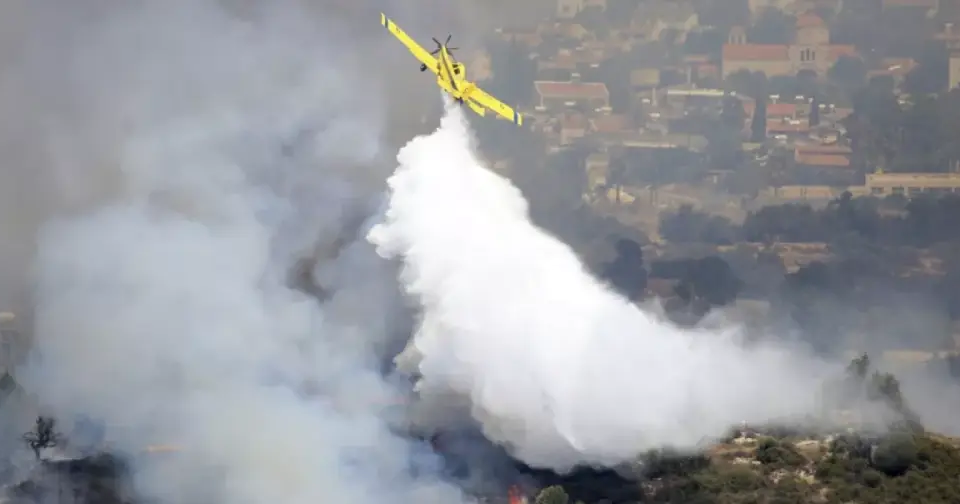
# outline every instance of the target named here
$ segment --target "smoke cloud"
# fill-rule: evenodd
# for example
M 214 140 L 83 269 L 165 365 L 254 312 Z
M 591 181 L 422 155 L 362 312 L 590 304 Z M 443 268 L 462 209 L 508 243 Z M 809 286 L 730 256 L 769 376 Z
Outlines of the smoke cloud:
M 806 357 L 803 350 L 768 341 L 746 345 L 738 331 L 684 331 L 659 321 L 615 294 L 588 274 L 569 247 L 531 225 L 526 203 L 517 189 L 481 165 L 471 150 L 471 138 L 459 109 L 451 108 L 436 133 L 414 139 L 398 154 L 399 168 L 389 180 L 391 202 L 385 220 L 367 235 L 384 257 L 402 257 L 401 283 L 422 307 L 422 319 L 413 341 L 398 361 L 421 377 L 418 386 L 424 401 L 447 401 L 450 394 L 464 398 L 488 438 L 508 446 L 517 457 L 529 464 L 563 471 L 579 464 L 614 464 L 631 459 L 642 451 L 667 445 L 691 450 L 742 421 L 758 422 L 815 412 L 817 403 L 816 378 L 833 367 Z
M 350 23 L 315 15 L 308 2 L 233 3 L 209 1 L 126 2 L 99 0 L 79 6 L 74 2 L 15 2 L 4 20 L 20 28 L 0 53 L 0 137 L 7 154 L 5 171 L 19 183 L 0 187 L 1 224 L 15 236 L 0 247 L 3 284 L 20 286 L 29 270 L 35 319 L 34 354 L 17 378 L 58 419 L 85 415 L 105 422 L 110 446 L 132 457 L 137 491 L 160 502 L 461 502 L 460 489 L 440 479 L 431 451 L 395 431 L 390 409 L 405 390 L 382 377 L 383 362 L 407 341 L 408 312 L 397 288 L 397 268 L 383 257 L 401 259 L 400 282 L 423 310 L 416 334 L 399 361 L 418 373 L 423 407 L 416 421 L 438 424 L 465 410 L 463 421 L 479 421 L 485 435 L 530 464 L 562 470 L 579 463 L 613 464 L 664 444 L 690 448 L 738 423 L 806 413 L 816 406 L 815 377 L 832 368 L 782 344 L 742 342 L 738 331 L 682 331 L 650 317 L 593 279 L 567 247 L 530 224 L 520 191 L 479 165 L 461 112 L 450 109 L 437 133 L 415 139 L 400 152 L 385 221 L 376 226 L 393 112 L 410 109 L 407 95 L 387 78 L 395 64 L 369 64 L 378 42 L 356 37 Z M 344 2 L 342 8 L 377 31 L 367 3 Z M 140 455 L 148 444 L 177 445 L 181 450 L 160 457 Z
M 31 3 L 22 15 L 37 27 L 21 40 L 23 48 L 6 81 L 6 106 L 25 111 L 17 159 L 8 159 L 49 191 L 49 205 L 37 205 L 38 231 L 33 263 L 35 323 L 34 355 L 17 377 L 66 428 L 77 414 L 103 421 L 109 446 L 133 458 L 136 491 L 160 502 L 459 502 L 460 490 L 439 480 L 430 451 L 392 432 L 386 411 L 401 391 L 381 378 L 382 362 L 403 336 L 404 309 L 396 292 L 395 270 L 362 239 L 367 219 L 379 206 L 384 96 L 360 57 L 338 41 L 350 28 L 306 15 L 294 2 L 282 1 L 240 15 L 212 1 L 104 2 L 89 5 L 94 14 Z M 148 444 L 176 445 L 180 451 L 160 456 L 140 454 Z M 299 284 L 290 277 L 305 262 Z

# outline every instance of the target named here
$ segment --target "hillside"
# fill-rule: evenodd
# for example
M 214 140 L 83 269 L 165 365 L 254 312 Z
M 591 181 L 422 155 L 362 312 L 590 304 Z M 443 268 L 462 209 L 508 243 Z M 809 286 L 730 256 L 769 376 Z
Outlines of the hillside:
M 649 454 L 637 469 L 642 476 L 639 485 L 623 481 L 620 488 L 608 487 L 602 490 L 606 498 L 596 501 L 702 504 L 887 503 L 892 504 L 915 503 L 931 504 L 960 502 L 960 451 L 955 440 L 933 434 L 896 431 L 872 437 L 852 433 L 821 437 L 800 437 L 792 435 L 748 434 L 718 445 L 703 455 L 682 456 L 659 453 Z M 582 479 L 564 486 L 552 486 L 542 490 L 535 500 L 536 504 L 562 504 L 575 501 L 590 502 L 597 497 L 597 488 Z
M 633 478 L 624 478 L 615 484 L 592 477 L 569 478 L 540 491 L 535 504 L 565 504 L 572 501 L 625 503 L 630 502 L 702 504 L 884 503 L 895 504 L 913 503 L 932 504 L 960 503 L 960 441 L 926 431 L 901 394 L 898 381 L 893 375 L 872 370 L 869 358 L 865 355 L 851 361 L 845 376 L 824 385 L 824 417 L 792 426 L 742 427 L 734 430 L 730 436 L 699 454 L 682 454 L 666 451 L 648 453 L 632 468 Z
M 935 435 L 896 432 L 873 438 L 852 434 L 815 439 L 766 436 L 746 437 L 715 447 L 702 466 L 692 471 L 664 475 L 643 485 L 648 502 L 785 503 L 823 502 L 828 503 L 953 503 L 960 502 L 960 489 L 956 484 L 960 476 L 960 452 L 954 443 Z
M 960 503 L 960 441 L 925 430 L 901 393 L 895 376 L 873 370 L 867 355 L 852 360 L 845 374 L 823 384 L 823 415 L 786 425 L 742 426 L 731 430 L 731 434 L 696 454 L 674 452 L 666 449 L 644 454 L 632 466 L 613 468 L 582 468 L 569 475 L 527 468 L 521 471 L 537 482 L 530 490 L 535 504 L 616 504 L 625 503 L 732 504 L 856 503 L 865 504 L 941 504 Z M 118 503 L 133 502 L 126 487 L 124 463 L 106 453 L 91 457 L 69 460 L 49 460 L 41 462 L 29 478 L 7 487 L 6 502 L 19 504 L 58 501 L 69 495 L 76 502 Z M 485 495 L 482 502 L 500 502 L 503 495 Z

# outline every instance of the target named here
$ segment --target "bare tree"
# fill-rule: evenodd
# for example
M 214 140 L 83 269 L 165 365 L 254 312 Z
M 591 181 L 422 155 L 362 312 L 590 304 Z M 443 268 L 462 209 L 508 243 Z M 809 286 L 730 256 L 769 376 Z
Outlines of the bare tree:
M 55 419 L 48 417 L 38 416 L 35 425 L 35 430 L 24 434 L 23 438 L 33 451 L 38 461 L 40 458 L 40 450 L 53 447 L 57 445 L 60 436 L 55 431 Z

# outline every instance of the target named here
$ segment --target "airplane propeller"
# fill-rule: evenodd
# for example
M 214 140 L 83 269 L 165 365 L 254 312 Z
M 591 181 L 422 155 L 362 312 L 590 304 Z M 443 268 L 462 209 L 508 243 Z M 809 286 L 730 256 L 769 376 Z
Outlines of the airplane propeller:
M 442 43 L 435 37 L 431 39 L 438 45 L 437 49 L 431 52 L 430 55 L 435 55 L 439 53 L 443 47 L 444 47 L 449 43 L 452 38 L 452 34 L 449 34 L 444 43 Z M 452 56 L 454 50 L 460 49 L 456 47 L 446 47 L 448 53 Z

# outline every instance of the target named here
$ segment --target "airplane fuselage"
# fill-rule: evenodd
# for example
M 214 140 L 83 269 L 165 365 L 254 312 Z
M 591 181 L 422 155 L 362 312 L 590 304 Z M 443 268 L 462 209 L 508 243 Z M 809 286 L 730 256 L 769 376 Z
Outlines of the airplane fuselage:
M 464 99 L 469 97 L 469 94 L 473 87 L 472 83 L 466 80 L 467 71 L 464 64 L 453 59 L 445 46 L 441 46 L 440 50 L 437 54 L 437 68 L 435 69 L 437 76 L 438 85 L 459 102 L 463 103 Z M 426 65 L 421 65 L 420 70 L 427 71 Z

